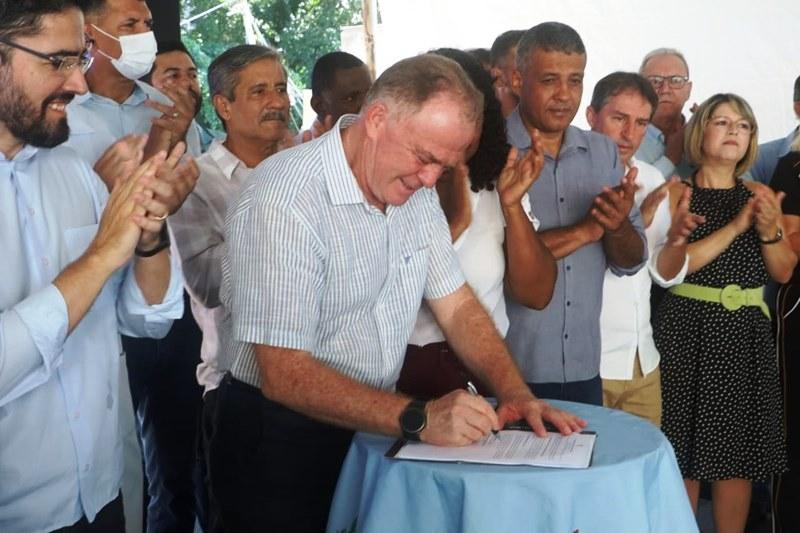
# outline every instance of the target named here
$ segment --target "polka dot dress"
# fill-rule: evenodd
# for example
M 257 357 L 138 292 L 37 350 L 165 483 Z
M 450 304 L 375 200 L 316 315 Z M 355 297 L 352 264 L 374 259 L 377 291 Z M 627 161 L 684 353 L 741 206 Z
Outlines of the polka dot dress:
M 728 311 L 719 304 L 690 299 L 667 293 L 659 309 L 653 336 L 661 356 L 663 407 L 662 429 L 674 447 L 683 477 L 690 479 L 708 481 L 736 478 L 764 480 L 773 474 L 785 471 L 787 463 L 782 422 L 782 407 L 775 348 L 769 320 L 758 307 L 745 306 L 735 311 Z M 769 278 L 761 255 L 757 232 L 752 228 L 739 237 L 711 263 L 686 277 L 685 282 L 719 288 L 735 283 L 746 289 L 763 286 Z M 737 179 L 736 187 L 728 189 L 693 188 L 690 211 L 706 216 L 706 222 L 692 233 L 690 241 L 700 240 L 729 223 L 746 203 L 751 192 Z

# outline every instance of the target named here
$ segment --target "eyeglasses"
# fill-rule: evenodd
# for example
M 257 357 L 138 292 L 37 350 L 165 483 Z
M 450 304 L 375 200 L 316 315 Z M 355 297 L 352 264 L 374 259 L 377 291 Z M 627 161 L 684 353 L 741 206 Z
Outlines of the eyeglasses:
M 9 40 L 0 39 L 0 43 L 13 48 L 20 50 L 49 62 L 58 72 L 66 74 L 70 72 L 77 66 L 84 75 L 90 68 L 93 62 L 93 58 L 90 54 L 91 46 L 91 41 L 87 41 L 87 46 L 79 55 L 45 54 L 31 49 Z
M 709 118 L 709 124 L 719 129 L 723 129 L 727 132 L 733 130 L 737 133 L 751 134 L 754 128 L 750 122 L 744 119 L 736 121 L 728 117 L 720 116 Z
M 690 79 L 686 76 L 677 75 L 667 76 L 659 76 L 655 75 L 653 76 L 648 76 L 647 78 L 656 90 L 657 89 L 661 88 L 666 81 L 671 89 L 682 89 Z

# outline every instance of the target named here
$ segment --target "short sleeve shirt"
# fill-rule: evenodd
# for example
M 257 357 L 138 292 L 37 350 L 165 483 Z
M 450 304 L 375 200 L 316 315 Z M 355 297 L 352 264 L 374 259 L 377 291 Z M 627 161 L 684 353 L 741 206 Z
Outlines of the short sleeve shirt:
M 447 225 L 434 190 L 420 189 L 402 206 L 388 206 L 385 213 L 368 204 L 348 164 L 339 129 L 347 127 L 358 118 L 345 115 L 331 132 L 313 141 L 274 155 L 255 169 L 236 206 L 229 211 L 226 230 L 229 253 L 223 261 L 222 301 L 231 311 L 231 318 L 221 325 L 222 350 L 230 350 L 234 357 L 232 376 L 258 387 L 261 383 L 253 345 L 259 344 L 305 351 L 332 368 L 360 382 L 390 391 L 399 376 L 407 342 L 422 299 L 438 299 L 451 293 L 464 284 Z

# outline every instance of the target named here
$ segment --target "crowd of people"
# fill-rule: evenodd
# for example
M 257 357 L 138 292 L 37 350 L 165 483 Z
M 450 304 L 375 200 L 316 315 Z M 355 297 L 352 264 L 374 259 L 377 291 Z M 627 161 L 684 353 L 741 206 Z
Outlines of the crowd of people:
M 286 68 L 278 51 L 261 45 L 235 45 L 214 59 L 206 72 L 210 101 L 225 131 L 211 132 L 196 121 L 202 102 L 197 64 L 181 42 L 156 42 L 151 14 L 144 0 L 0 0 L 0 243 L 6 254 L 0 288 L 0 532 L 324 531 L 337 479 L 354 431 L 374 432 L 445 446 L 466 445 L 523 418 L 537 434 L 580 431 L 587 422 L 546 402 L 553 398 L 624 410 L 660 426 L 675 451 L 690 503 L 696 511 L 702 483 L 710 486 L 716 532 L 743 532 L 754 482 L 770 482 L 775 532 L 800 528 L 800 465 L 797 377 L 800 228 L 800 129 L 759 147 L 757 119 L 743 97 L 721 91 L 685 112 L 693 88 L 686 58 L 674 47 L 646 52 L 638 71 L 609 73 L 595 84 L 586 113 L 590 131 L 572 126 L 583 95 L 587 51 L 576 29 L 556 21 L 502 33 L 488 50 L 439 49 L 395 63 L 374 80 L 364 62 L 341 50 L 319 57 L 310 78 L 315 122 L 307 131 L 290 131 Z M 800 119 L 800 76 L 794 85 L 794 110 Z

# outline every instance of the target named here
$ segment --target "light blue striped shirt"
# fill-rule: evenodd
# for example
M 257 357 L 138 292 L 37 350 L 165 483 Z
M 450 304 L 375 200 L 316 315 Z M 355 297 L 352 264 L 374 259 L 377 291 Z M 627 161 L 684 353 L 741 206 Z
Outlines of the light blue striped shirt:
M 233 377 L 260 387 L 260 377 L 254 355 L 254 343 L 306 351 L 330 367 L 358 381 L 381 389 L 392 390 L 399 375 L 407 343 L 422 299 L 438 299 L 453 292 L 465 283 L 452 244 L 449 230 L 434 189 L 419 190 L 402 206 L 388 206 L 385 214 L 368 204 L 347 162 L 339 132 L 358 118 L 352 115 L 343 117 L 331 132 L 315 140 L 272 156 L 255 169 L 236 206 L 229 211 L 226 230 L 229 253 L 223 261 L 222 301 L 231 311 L 232 319 L 222 322 L 221 349 L 234 353 Z
M 148 306 L 138 286 L 130 263 L 112 275 L 77 328 L 68 336 L 68 312 L 63 296 L 51 282 L 65 267 L 83 254 L 97 232 L 99 219 L 107 197 L 106 188 L 82 158 L 68 148 L 39 149 L 27 146 L 9 161 L 0 154 L 0 249 L 3 253 L 0 281 L 0 532 L 49 531 L 76 523 L 84 513 L 91 522 L 99 510 L 119 494 L 122 464 L 117 405 L 121 346 L 119 332 L 134 336 L 160 337 L 167 333 L 173 319 L 182 316 L 182 278 L 178 261 L 173 258 L 170 284 L 162 305 Z

